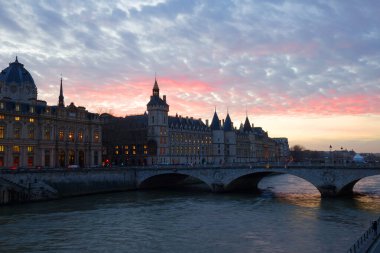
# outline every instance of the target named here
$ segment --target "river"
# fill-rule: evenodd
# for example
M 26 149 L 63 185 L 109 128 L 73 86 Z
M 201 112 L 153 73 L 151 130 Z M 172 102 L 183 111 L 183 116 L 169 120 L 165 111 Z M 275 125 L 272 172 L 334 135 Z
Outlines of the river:
M 172 190 L 136 191 L 88 196 L 44 202 L 0 207 L 0 252 L 157 252 L 174 253 L 219 252 L 238 253 L 253 252 L 309 252 L 345 252 L 369 226 L 371 221 L 378 218 L 380 209 L 380 176 L 369 177 L 358 182 L 354 189 L 356 193 L 353 198 L 329 199 L 321 199 L 317 190 L 307 182 L 291 175 L 277 175 L 265 178 L 258 184 L 263 193 L 231 193 L 219 194 L 211 193 L 200 187 Z

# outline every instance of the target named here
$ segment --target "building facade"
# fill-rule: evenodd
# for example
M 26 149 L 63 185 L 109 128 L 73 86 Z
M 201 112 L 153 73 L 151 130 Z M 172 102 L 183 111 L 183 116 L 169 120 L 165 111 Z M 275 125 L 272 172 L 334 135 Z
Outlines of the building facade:
M 195 119 L 191 117 L 169 116 L 169 107 L 165 94 L 161 97 L 157 80 L 155 80 L 151 96 L 147 106 L 147 110 L 144 114 L 122 117 L 118 118 L 108 114 L 101 115 L 103 126 L 103 159 L 104 163 L 110 162 L 116 165 L 163 165 L 176 164 L 180 165 L 213 164 L 217 165 L 226 164 L 285 161 L 289 153 L 287 138 L 270 138 L 262 128 L 251 125 L 247 116 L 244 124 L 238 129 L 234 127 L 231 118 L 228 112 L 225 120 L 220 120 L 215 110 L 211 124 L 205 123 L 200 119 Z
M 17 59 L 0 73 L 0 167 L 24 167 L 28 168 L 43 167 L 66 167 L 70 165 L 78 165 L 82 167 L 96 166 L 101 164 L 102 139 L 101 122 L 97 114 L 88 112 L 84 107 L 76 106 L 72 103 L 65 107 L 61 77 L 60 92 L 57 105 L 49 106 L 45 101 L 37 100 L 37 89 L 32 76 Z

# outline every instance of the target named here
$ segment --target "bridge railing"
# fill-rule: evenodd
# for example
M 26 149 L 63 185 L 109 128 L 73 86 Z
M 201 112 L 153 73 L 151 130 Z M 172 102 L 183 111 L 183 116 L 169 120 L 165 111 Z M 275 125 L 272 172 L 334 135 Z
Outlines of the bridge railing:
M 375 239 L 380 236 L 380 234 L 379 233 L 375 234 L 375 232 L 372 227 L 371 225 L 349 249 L 347 252 L 348 253 L 356 253 L 367 252 L 368 250 L 376 240 Z M 377 219 L 377 224 L 380 224 L 380 218 Z

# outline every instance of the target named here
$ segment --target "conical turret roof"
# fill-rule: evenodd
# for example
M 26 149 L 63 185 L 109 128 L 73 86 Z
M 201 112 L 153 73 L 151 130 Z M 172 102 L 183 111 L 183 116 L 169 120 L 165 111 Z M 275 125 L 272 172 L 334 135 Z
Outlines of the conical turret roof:
M 217 114 L 215 110 L 214 115 L 210 126 L 211 130 L 220 130 L 221 128 L 219 119 Z

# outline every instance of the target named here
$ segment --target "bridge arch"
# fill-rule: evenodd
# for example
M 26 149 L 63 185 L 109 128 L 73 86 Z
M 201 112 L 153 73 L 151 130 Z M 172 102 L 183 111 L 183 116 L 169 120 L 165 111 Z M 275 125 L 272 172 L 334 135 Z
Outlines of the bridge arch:
M 190 178 L 194 178 L 194 182 L 197 181 L 202 183 L 206 185 L 212 190 L 212 186 L 205 179 L 195 176 L 190 173 L 176 172 L 165 172 L 163 173 L 162 173 L 146 177 L 138 184 L 138 188 L 141 189 L 158 188 L 163 187 L 167 187 L 167 188 L 176 186 L 180 186 L 182 184 L 186 184 L 185 180 Z M 190 183 L 192 183 L 190 181 L 186 183 Z
M 288 175 L 293 176 L 302 180 L 313 186 L 318 192 L 322 194 L 318 186 L 307 178 L 306 178 L 299 174 L 285 171 L 282 170 L 277 172 L 278 171 L 272 170 L 267 170 L 263 171 L 254 171 L 244 174 L 240 175 L 229 182 L 225 187 L 226 191 L 244 191 L 248 190 L 259 191 L 258 185 L 263 178 L 273 175 Z

